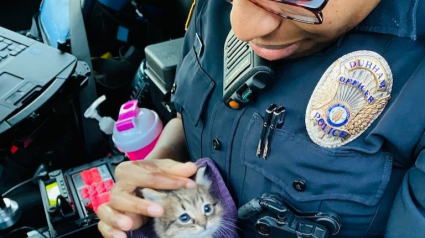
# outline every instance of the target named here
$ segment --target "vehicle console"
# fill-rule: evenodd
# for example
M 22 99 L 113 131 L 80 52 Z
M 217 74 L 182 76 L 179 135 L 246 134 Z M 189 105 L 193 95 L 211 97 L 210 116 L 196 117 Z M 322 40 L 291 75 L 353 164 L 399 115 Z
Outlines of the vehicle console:
M 48 230 L 50 237 L 62 237 L 96 225 L 98 221 L 96 214 L 97 210 L 100 205 L 109 201 L 110 192 L 115 182 L 114 172 L 117 165 L 126 158 L 122 155 L 116 155 L 105 158 L 74 168 L 65 171 L 57 170 L 48 173 L 48 179 L 39 181 L 39 185 L 46 217 L 48 224 Z

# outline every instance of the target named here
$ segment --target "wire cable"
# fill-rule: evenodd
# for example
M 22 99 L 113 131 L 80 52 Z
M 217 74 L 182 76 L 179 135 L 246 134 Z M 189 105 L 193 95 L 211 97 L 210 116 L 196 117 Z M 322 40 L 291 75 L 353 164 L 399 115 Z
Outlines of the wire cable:
M 62 195 L 58 195 L 56 199 L 55 212 L 58 211 L 59 211 L 60 214 L 62 218 L 65 218 L 65 216 L 62 210 L 62 207 L 60 206 L 61 204 L 61 198 L 63 198 L 63 196 Z
M 29 179 L 20 183 L 17 185 L 9 189 L 9 190 L 2 194 L 3 197 L 7 196 L 9 193 L 22 186 L 26 184 L 39 179 L 38 175 L 37 177 Z
M 16 229 L 15 229 L 7 234 L 6 234 L 4 238 L 6 238 L 13 234 L 14 233 L 18 232 L 19 231 L 26 230 L 30 230 L 35 231 L 41 236 L 45 238 L 49 238 L 47 237 L 42 233 L 36 229 L 32 227 L 26 226 L 24 226 Z
M 26 184 L 39 179 L 43 179 L 47 177 L 47 172 L 43 171 L 44 172 L 40 172 L 36 177 L 34 177 L 22 182 L 15 186 L 9 189 L 9 190 L 2 194 L 3 198 L 4 197 L 9 194 L 9 193 L 22 186 Z

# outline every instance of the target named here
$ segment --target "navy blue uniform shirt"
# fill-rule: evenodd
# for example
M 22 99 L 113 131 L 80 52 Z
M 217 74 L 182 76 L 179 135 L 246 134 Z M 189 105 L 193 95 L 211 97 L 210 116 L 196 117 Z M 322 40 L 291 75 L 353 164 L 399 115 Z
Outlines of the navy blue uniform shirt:
M 232 6 L 223 0 L 199 0 L 196 5 L 185 39 L 183 55 L 176 77 L 176 90 L 172 99 L 182 116 L 187 144 L 192 160 L 208 157 L 215 161 L 237 205 L 242 205 L 266 192 L 278 193 L 289 205 L 302 212 L 331 211 L 341 216 L 342 228 L 337 237 L 425 237 L 425 49 L 423 38 L 425 5 L 418 0 L 407 1 L 383 0 L 369 17 L 354 30 L 341 37 L 327 48 L 310 56 L 294 60 L 281 60 L 275 70 L 275 81 L 261 93 L 256 101 L 238 110 L 229 109 L 222 103 L 223 87 L 223 51 L 225 39 L 230 29 L 229 14 Z M 325 148 L 314 143 L 307 133 L 305 121 L 306 109 L 314 89 L 322 76 L 333 62 L 345 55 L 360 50 L 375 51 L 387 61 L 392 71 L 394 81 L 390 100 L 380 116 L 357 138 L 348 144 L 335 148 Z M 264 111 L 272 102 L 286 107 L 285 126 L 275 132 L 268 161 L 255 156 L 262 127 Z M 243 223 L 244 237 L 256 237 L 252 228 L 255 217 Z M 305 181 L 305 190 L 296 190 L 293 185 L 296 180 Z M 215 139 L 221 146 L 213 146 Z

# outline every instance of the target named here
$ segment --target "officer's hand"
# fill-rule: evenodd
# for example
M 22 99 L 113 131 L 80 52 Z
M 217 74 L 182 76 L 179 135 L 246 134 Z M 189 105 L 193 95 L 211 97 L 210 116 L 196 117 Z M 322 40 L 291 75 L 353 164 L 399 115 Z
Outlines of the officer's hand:
M 137 187 L 159 189 L 165 190 L 172 189 L 176 189 L 188 187 L 195 187 L 196 183 L 187 177 L 194 175 L 197 169 L 195 163 L 182 163 L 167 159 L 151 159 L 149 160 L 130 162 L 123 162 L 116 168 L 115 173 L 116 182 L 111 192 L 109 203 L 104 204 L 99 207 L 97 214 L 100 220 L 98 227 L 103 236 L 107 238 L 125 238 L 126 236 L 124 232 L 139 228 L 147 222 L 149 217 L 160 217 L 163 213 L 163 208 L 157 204 L 135 196 L 135 191 Z

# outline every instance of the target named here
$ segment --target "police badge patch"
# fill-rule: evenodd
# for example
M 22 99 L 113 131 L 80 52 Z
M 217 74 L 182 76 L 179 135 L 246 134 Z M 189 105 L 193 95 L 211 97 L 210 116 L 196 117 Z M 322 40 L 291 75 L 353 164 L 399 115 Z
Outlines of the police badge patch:
M 317 85 L 311 97 L 307 107 L 305 121 L 307 130 L 310 137 L 316 144 L 325 147 L 338 147 L 348 143 L 355 139 L 363 133 L 381 113 L 388 102 L 389 101 L 393 83 L 393 77 L 389 66 L 385 59 L 377 53 L 370 51 L 357 51 L 352 53 L 345 55 L 333 63 L 326 71 Z

